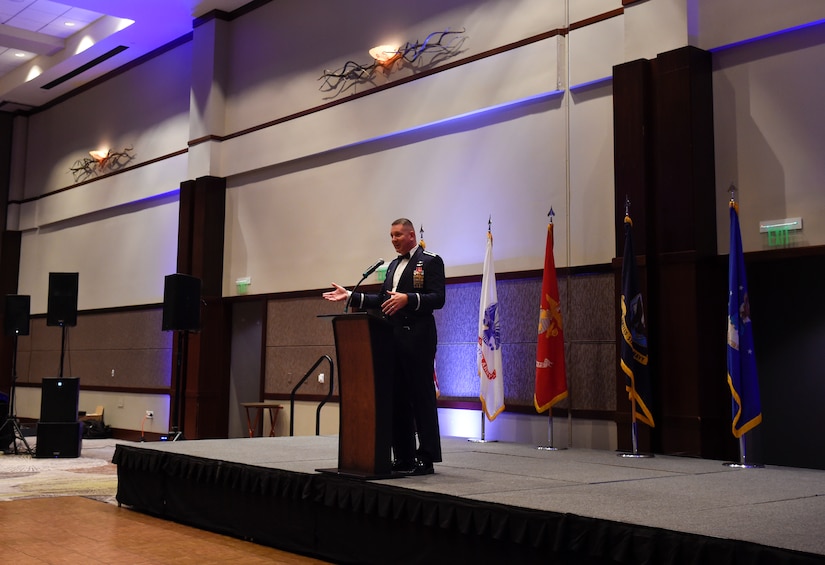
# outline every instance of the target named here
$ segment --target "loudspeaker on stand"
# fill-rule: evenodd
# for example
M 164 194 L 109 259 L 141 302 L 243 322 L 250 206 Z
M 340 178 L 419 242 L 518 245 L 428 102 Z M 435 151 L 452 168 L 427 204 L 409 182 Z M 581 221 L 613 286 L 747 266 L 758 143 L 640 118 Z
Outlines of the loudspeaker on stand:
M 47 311 L 47 326 L 77 326 L 78 293 L 79 273 L 67 273 L 51 272 L 49 276 L 49 287 Z
M 200 330 L 201 280 L 193 276 L 182 274 L 174 274 L 165 276 L 164 285 L 164 298 L 162 324 L 162 331 L 178 330 L 183 331 L 195 331 Z

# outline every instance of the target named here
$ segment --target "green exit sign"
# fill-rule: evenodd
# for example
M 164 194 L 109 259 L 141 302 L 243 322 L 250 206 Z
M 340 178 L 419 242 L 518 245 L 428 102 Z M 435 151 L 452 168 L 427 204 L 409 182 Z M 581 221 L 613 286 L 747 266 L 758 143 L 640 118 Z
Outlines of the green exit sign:
M 767 237 L 767 242 L 769 247 L 779 247 L 791 245 L 791 231 L 802 230 L 802 218 L 799 217 L 776 220 L 760 221 L 759 228 L 760 233 L 765 233 Z

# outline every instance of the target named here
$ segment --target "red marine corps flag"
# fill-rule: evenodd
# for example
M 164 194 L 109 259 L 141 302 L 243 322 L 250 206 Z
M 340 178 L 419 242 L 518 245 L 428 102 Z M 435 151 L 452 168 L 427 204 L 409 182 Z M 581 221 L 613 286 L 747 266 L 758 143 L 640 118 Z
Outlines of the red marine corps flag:
M 563 327 L 553 249 L 554 245 L 552 215 L 550 224 L 548 224 L 539 317 L 536 360 L 536 376 L 534 402 L 536 410 L 540 413 L 549 409 L 555 404 L 568 396 L 564 351 Z

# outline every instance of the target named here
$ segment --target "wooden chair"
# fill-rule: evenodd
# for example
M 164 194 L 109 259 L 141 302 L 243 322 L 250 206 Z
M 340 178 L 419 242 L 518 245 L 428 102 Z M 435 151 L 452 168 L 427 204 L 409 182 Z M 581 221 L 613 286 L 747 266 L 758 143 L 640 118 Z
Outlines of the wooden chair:
M 91 421 L 96 420 L 102 422 L 104 413 L 104 405 L 98 405 L 93 413 L 88 413 L 83 416 L 79 416 L 79 421 Z

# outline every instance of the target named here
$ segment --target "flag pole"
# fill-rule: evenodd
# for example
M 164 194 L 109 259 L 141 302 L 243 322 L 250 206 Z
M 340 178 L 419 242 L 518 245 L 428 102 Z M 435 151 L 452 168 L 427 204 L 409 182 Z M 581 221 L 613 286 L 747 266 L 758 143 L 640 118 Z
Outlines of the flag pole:
M 553 443 L 553 424 L 552 407 L 548 409 L 548 445 L 540 445 L 535 448 L 539 450 L 552 451 L 557 451 L 567 449 L 564 447 L 555 447 Z
M 537 450 L 553 451 L 564 450 L 564 447 L 554 447 L 554 441 L 553 422 L 552 405 L 547 409 L 548 415 L 548 441 L 546 445 L 541 445 L 537 446 Z M 551 208 L 547 215 L 549 218 L 549 223 L 553 225 L 553 217 L 556 215 L 551 205 Z M 571 412 L 568 409 L 568 420 Z M 570 421 L 568 421 L 568 426 L 572 425 Z
M 630 392 L 631 408 L 631 440 L 632 450 L 630 453 L 626 452 L 621 452 L 616 455 L 623 458 L 650 458 L 654 456 L 652 453 L 640 453 L 638 449 L 638 428 L 636 404 L 636 381 L 635 377 L 630 380 L 631 386 Z M 629 213 L 630 203 L 629 196 L 626 195 L 625 204 L 625 222 L 629 221 Z M 624 262 L 628 260 L 628 257 L 623 256 L 623 271 L 625 267 Z
M 752 469 L 755 468 L 764 468 L 764 464 L 752 463 L 747 462 L 746 457 L 746 449 L 745 440 L 746 434 L 742 434 L 739 438 L 739 450 L 740 456 L 738 462 L 727 462 L 723 463 L 724 466 L 734 468 Z
M 738 439 L 739 441 L 739 462 L 726 462 L 722 464 L 725 466 L 735 468 L 764 468 L 764 464 L 752 463 L 748 463 L 746 456 L 746 438 L 747 432 L 742 432 Z M 732 209 L 736 207 L 736 193 L 738 189 L 733 182 L 730 185 L 728 190 L 730 194 L 729 205 Z M 733 258 L 734 249 L 729 249 L 729 256 Z
M 636 416 L 636 402 L 635 379 L 633 379 L 631 389 L 631 432 L 632 452 L 621 452 L 617 454 L 619 457 L 626 458 L 651 458 L 655 455 L 651 453 L 640 453 L 638 449 L 638 422 Z
M 485 413 L 483 407 L 480 413 L 481 419 L 481 433 L 479 438 L 468 438 L 467 442 L 476 443 L 482 443 L 495 442 L 498 440 L 486 440 L 486 432 L 485 425 L 486 427 L 485 417 Z
M 480 413 L 481 419 L 481 433 L 480 438 L 468 438 L 468 441 L 474 443 L 487 443 L 486 435 L 485 408 L 484 400 L 482 397 L 482 409 Z M 488 239 L 492 237 L 491 228 L 492 220 L 490 214 L 488 221 L 488 234 L 487 232 Z M 484 276 L 482 279 L 482 287 L 484 283 Z M 498 440 L 490 440 L 492 443 Z

